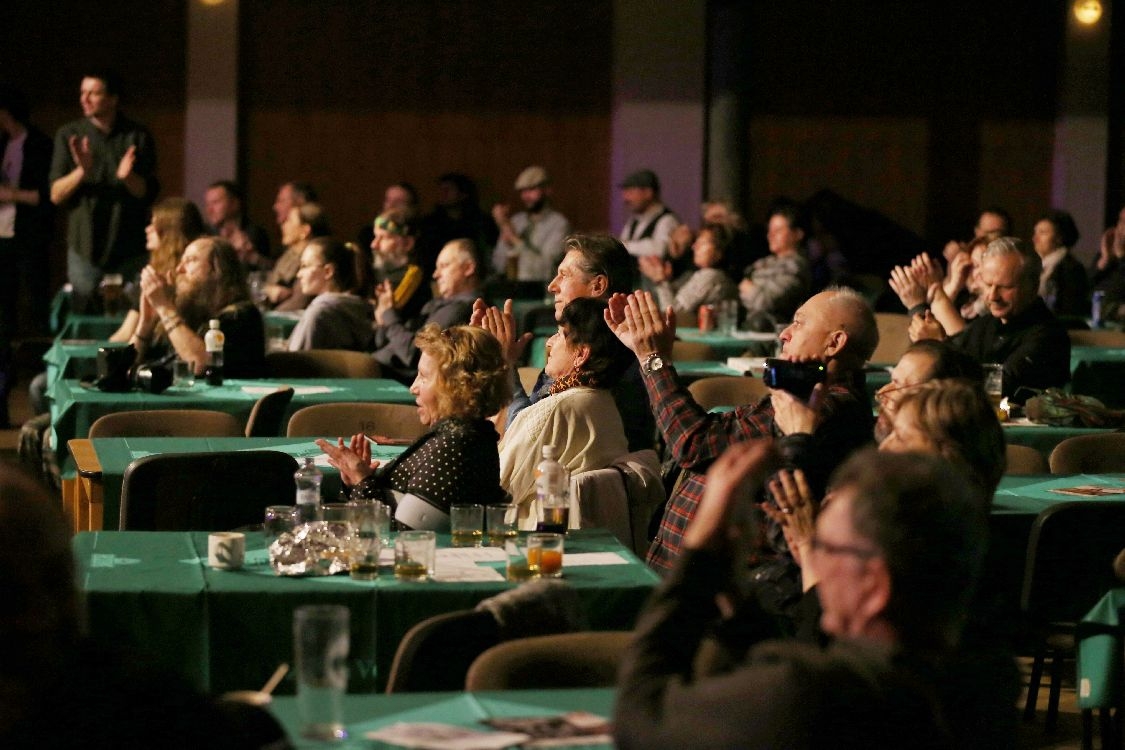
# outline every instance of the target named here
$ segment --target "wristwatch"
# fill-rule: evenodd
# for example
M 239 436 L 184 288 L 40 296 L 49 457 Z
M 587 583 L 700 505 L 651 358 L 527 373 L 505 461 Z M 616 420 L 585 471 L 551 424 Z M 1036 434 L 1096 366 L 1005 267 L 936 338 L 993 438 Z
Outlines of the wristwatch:
M 656 352 L 652 352 L 645 359 L 642 366 L 645 371 L 650 373 L 654 373 L 662 369 L 665 365 L 664 361 L 660 355 Z

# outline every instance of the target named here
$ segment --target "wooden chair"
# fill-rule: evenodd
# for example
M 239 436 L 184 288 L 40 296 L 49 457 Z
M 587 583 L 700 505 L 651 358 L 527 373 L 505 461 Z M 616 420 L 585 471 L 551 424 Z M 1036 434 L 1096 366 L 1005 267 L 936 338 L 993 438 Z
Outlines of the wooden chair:
M 501 641 L 499 630 L 495 619 L 489 612 L 467 609 L 435 615 L 419 622 L 409 629 L 400 641 L 392 662 L 386 686 L 386 693 L 448 691 L 462 690 L 469 667 L 478 656 Z
M 527 394 L 531 394 L 537 381 L 541 368 L 522 366 L 518 368 L 518 375 L 524 389 Z
M 290 387 L 284 387 L 261 397 L 255 404 L 248 418 L 245 430 L 245 437 L 275 437 L 281 434 L 286 410 L 294 395 L 294 389 Z
M 675 340 L 673 344 L 672 357 L 672 362 L 691 361 L 715 361 L 717 358 L 713 349 L 710 345 L 704 343 L 679 340 Z
M 907 314 L 891 313 L 875 313 L 876 322 L 879 334 L 879 344 L 870 359 L 870 363 L 884 365 L 897 363 L 910 344 L 908 331 L 910 323 L 910 318 Z
M 1077 622 L 1096 604 L 1106 591 L 1118 585 L 1113 572 L 1113 563 L 1125 537 L 1125 502 L 1076 501 L 1059 503 L 1041 512 L 1033 524 L 1028 543 L 1021 599 L 1021 611 L 1035 634 L 1034 658 L 1024 711 L 1025 720 L 1034 719 L 1043 666 L 1049 657 L 1051 681 L 1045 726 L 1051 732 L 1056 724 L 1064 658 L 1074 652 L 1074 634 Z
M 291 502 L 295 494 L 294 474 L 298 465 L 292 457 L 277 451 L 232 451 L 214 453 L 153 455 L 136 460 L 127 468 L 123 478 L 118 527 L 123 530 L 204 531 L 228 530 L 261 522 L 265 508 L 270 505 Z
M 324 349 L 289 352 L 271 352 L 266 355 L 266 368 L 271 378 L 380 378 L 381 370 L 379 364 L 368 353 L 346 350 Z
M 1006 475 L 1026 475 L 1047 474 L 1049 470 L 1048 461 L 1039 450 L 1026 446 L 1007 444 L 1006 449 Z
M 1073 346 L 1097 346 L 1119 348 L 1125 348 L 1125 331 L 1105 330 L 1069 330 L 1068 335 Z
M 110 413 L 99 418 L 90 426 L 88 438 L 129 437 L 238 437 L 243 435 L 243 430 L 237 418 L 227 413 L 209 410 L 146 410 Z
M 599 687 L 610 687 L 615 684 L 618 665 L 633 636 L 632 631 L 588 631 L 514 639 L 485 650 L 469 667 L 464 686 L 465 691 Z
M 1125 471 L 1125 432 L 1108 432 L 1103 434 L 1083 435 L 1068 438 L 1056 445 L 1049 458 L 1050 472 L 1055 474 L 1106 473 Z
M 290 419 L 286 433 L 288 437 L 344 437 L 361 432 L 371 436 L 378 435 L 401 440 L 415 440 L 426 432 L 427 428 L 420 422 L 416 407 L 412 405 L 355 402 L 313 405 L 296 411 Z
M 738 406 L 755 403 L 770 392 L 761 379 L 745 376 L 716 376 L 698 379 L 688 386 L 689 392 L 700 407 L 708 411 L 717 406 Z

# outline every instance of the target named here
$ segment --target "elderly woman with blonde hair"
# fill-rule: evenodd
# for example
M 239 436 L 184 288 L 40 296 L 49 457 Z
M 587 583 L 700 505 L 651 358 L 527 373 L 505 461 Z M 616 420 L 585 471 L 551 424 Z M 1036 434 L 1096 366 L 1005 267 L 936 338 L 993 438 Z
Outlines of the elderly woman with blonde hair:
M 449 530 L 449 508 L 455 504 L 500 504 L 507 498 L 499 480 L 498 432 L 488 419 L 505 405 L 509 396 L 508 373 L 498 340 L 482 328 L 458 325 L 444 330 L 431 323 L 420 330 L 415 341 L 421 352 L 418 373 L 409 391 L 415 396 L 420 421 L 431 429 L 385 467 L 371 460 L 370 444 L 363 433 L 352 436 L 348 444 L 340 437 L 335 445 L 325 440 L 318 441 L 347 487 L 354 487 L 353 496 L 385 500 L 395 508 L 394 517 L 403 526 L 416 529 Z

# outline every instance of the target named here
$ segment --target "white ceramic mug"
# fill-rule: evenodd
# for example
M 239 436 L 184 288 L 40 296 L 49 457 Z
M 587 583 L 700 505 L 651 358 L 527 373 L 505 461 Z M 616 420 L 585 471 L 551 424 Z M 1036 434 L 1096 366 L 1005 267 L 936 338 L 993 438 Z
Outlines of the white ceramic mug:
M 240 532 L 214 532 L 209 535 L 208 542 L 208 563 L 210 567 L 222 570 L 237 570 L 243 566 L 245 554 L 245 535 Z

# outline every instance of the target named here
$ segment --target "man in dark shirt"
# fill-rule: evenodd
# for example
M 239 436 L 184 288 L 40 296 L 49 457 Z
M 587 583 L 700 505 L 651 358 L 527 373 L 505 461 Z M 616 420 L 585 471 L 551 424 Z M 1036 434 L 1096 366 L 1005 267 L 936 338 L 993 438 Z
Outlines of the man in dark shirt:
M 251 271 L 268 270 L 273 266 L 268 236 L 263 228 L 250 222 L 245 214 L 243 191 L 239 185 L 229 180 L 221 180 L 211 184 L 206 191 L 204 201 L 204 211 L 212 233 L 225 239 L 232 244 L 244 265 Z
M 1009 396 L 1022 386 L 1040 389 L 1064 385 L 1070 380 L 1070 341 L 1066 331 L 1037 294 L 1042 266 L 1039 256 L 1027 250 L 1017 238 L 1004 237 L 988 243 L 980 273 L 989 315 L 979 316 L 951 339 L 951 343 L 983 363 L 1001 363 L 1004 370 L 1003 395 Z
M 814 296 L 798 309 L 790 326 L 781 335 L 783 358 L 793 361 L 826 361 L 829 379 L 808 404 L 780 389 L 755 404 L 747 404 L 725 414 L 711 414 L 702 409 L 680 383 L 670 361 L 675 328 L 674 314 L 659 309 L 650 294 L 617 295 L 610 301 L 611 326 L 624 343 L 637 354 L 644 382 L 658 427 L 675 459 L 684 472 L 669 502 L 647 558 L 649 566 L 666 573 L 681 551 L 683 533 L 695 512 L 706 485 L 706 469 L 732 444 L 755 438 L 778 437 L 789 468 L 800 466 L 814 486 L 822 487 L 829 473 L 853 451 L 872 440 L 873 420 L 862 386 L 862 368 L 878 343 L 878 333 L 871 307 L 853 290 L 832 289 Z
M 81 82 L 80 99 L 84 117 L 61 127 L 56 134 L 50 174 L 50 198 L 53 203 L 67 208 L 68 279 L 73 287 L 71 306 L 75 312 L 86 312 L 90 307 L 98 284 L 104 273 L 117 273 L 132 278 L 147 261 L 144 230 L 148 220 L 148 212 L 158 190 L 155 174 L 156 154 L 153 138 L 146 128 L 119 113 L 118 104 L 120 81 L 114 73 L 96 72 L 84 77 Z
M 1011 696 L 974 690 L 973 665 L 952 660 L 984 556 L 987 526 L 976 491 L 950 464 L 931 456 L 861 452 L 840 467 L 819 517 L 805 564 L 815 568 L 822 607 L 821 627 L 834 641 L 826 647 L 764 638 L 768 623 L 739 643 L 718 643 L 719 650 L 730 649 L 734 666 L 718 674 L 702 674 L 695 669 L 701 643 L 722 618 L 722 601 L 738 596 L 740 545 L 754 534 L 746 525 L 751 499 L 778 461 L 767 441 L 737 444 L 714 462 L 697 515 L 685 533 L 683 554 L 640 616 L 633 643 L 624 655 L 614 718 L 616 745 L 622 749 L 663 747 L 722 748 L 743 747 L 834 748 L 957 748 L 983 746 L 966 730 L 984 718 L 998 721 L 1013 714 Z M 968 703 L 951 694 L 951 685 L 965 685 L 978 699 Z

